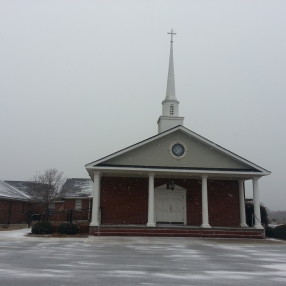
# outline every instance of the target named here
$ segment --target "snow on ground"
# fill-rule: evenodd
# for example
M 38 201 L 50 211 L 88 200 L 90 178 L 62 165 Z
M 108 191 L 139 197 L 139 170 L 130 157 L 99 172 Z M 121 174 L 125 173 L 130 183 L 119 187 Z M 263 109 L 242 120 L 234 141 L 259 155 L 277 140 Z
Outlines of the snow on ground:
M 28 237 L 24 236 L 31 230 L 26 229 L 11 231 L 0 231 L 0 285 L 19 286 L 37 285 L 46 286 L 82 286 L 110 285 L 114 286 L 149 285 L 157 286 L 162 285 L 224 286 L 229 285 L 236 286 L 251 285 L 268 286 L 286 286 L 286 242 L 275 240 L 227 239 L 175 238 L 143 237 L 106 237 L 72 238 Z
M 0 239 L 5 239 L 24 238 L 27 234 L 31 232 L 31 229 L 25 228 L 26 229 L 10 230 L 6 230 L 0 231 Z

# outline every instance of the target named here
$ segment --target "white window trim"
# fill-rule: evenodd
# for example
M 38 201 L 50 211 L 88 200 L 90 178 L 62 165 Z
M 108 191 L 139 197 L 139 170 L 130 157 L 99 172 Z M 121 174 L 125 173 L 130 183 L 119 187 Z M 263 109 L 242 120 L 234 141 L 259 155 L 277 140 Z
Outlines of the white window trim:
M 81 210 L 82 208 L 82 199 L 76 199 L 75 202 L 75 210 Z

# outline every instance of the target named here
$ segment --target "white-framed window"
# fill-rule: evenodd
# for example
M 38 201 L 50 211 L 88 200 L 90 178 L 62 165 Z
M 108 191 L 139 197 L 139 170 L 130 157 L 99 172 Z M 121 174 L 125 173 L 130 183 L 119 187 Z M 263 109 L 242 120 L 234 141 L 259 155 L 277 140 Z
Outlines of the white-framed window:
M 49 203 L 49 208 L 50 210 L 54 210 L 55 208 L 55 203 L 53 202 L 51 203 Z
M 49 202 L 49 209 L 48 210 L 50 214 L 54 213 L 56 209 L 56 205 L 55 202 L 51 202 L 50 204 Z
M 80 199 L 76 199 L 75 202 L 75 210 L 81 210 L 82 208 L 82 200 Z
M 172 103 L 170 106 L 170 115 L 174 115 L 174 106 Z

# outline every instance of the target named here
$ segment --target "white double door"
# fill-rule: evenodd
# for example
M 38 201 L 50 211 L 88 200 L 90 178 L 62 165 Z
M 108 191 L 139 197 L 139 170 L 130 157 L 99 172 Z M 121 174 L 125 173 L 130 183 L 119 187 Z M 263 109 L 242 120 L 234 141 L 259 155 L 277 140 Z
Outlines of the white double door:
M 155 207 L 156 221 L 157 223 L 178 224 L 186 224 L 186 194 L 184 190 L 171 190 L 165 189 L 167 190 L 155 190 Z

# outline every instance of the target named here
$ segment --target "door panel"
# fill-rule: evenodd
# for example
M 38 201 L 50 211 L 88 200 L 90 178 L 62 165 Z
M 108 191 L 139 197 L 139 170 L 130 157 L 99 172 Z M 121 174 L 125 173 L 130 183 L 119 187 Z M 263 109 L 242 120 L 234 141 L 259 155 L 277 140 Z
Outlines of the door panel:
M 155 190 L 155 206 L 156 218 L 156 222 L 161 223 L 176 223 L 180 224 L 185 222 L 185 191 L 159 190 Z
M 168 210 L 169 206 L 168 198 L 168 194 L 164 192 L 157 192 L 156 195 L 156 216 L 158 222 L 168 222 L 169 220 L 169 214 Z
M 184 222 L 184 204 L 183 193 L 174 193 L 169 196 L 170 211 L 171 209 L 170 216 L 170 221 L 173 223 L 180 223 Z

